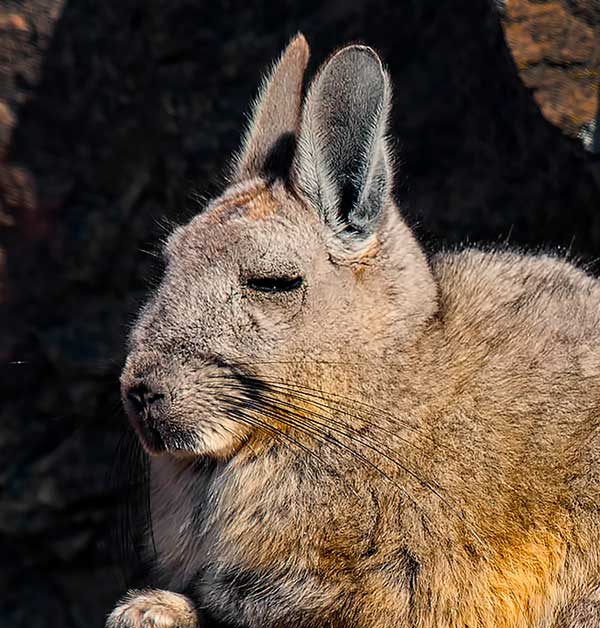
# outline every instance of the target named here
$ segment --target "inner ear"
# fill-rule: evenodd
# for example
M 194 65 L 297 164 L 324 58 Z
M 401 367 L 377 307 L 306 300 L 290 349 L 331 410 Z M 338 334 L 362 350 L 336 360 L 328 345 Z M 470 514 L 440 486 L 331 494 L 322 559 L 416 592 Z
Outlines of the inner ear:
M 294 184 L 318 210 L 325 221 L 337 231 L 365 236 L 374 231 L 390 193 L 391 177 L 387 144 L 385 138 L 390 97 L 389 80 L 376 53 L 370 48 L 363 46 L 349 46 L 336 54 L 324 65 L 311 85 L 304 106 L 297 149 L 292 168 Z
M 296 148 L 296 134 L 287 132 L 281 135 L 274 143 L 271 148 L 265 156 L 263 169 L 264 173 L 267 177 L 287 180 L 289 176 L 294 155 Z
M 309 47 L 303 35 L 299 33 L 291 42 L 264 81 L 255 105 L 240 153 L 235 161 L 233 172 L 233 180 L 241 180 L 259 176 L 281 176 L 288 173 L 291 162 L 290 150 L 295 146 L 295 136 L 299 126 L 301 107 L 303 79 L 309 56 Z

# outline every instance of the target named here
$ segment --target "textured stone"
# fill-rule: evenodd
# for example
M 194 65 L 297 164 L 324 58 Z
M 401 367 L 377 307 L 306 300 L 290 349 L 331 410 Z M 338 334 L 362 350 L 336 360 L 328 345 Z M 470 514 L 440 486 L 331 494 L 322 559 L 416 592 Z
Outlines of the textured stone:
M 0 460 L 0 528 L 0 626 L 48 626 L 70 628 L 102 626 L 104 614 L 125 585 L 119 574 L 115 515 L 130 487 L 125 464 L 131 454 L 118 399 L 118 377 L 128 325 L 159 266 L 152 255 L 169 224 L 186 218 L 217 188 L 229 155 L 237 147 L 246 112 L 262 72 L 296 31 L 303 30 L 313 46 L 312 69 L 337 46 L 360 39 L 380 49 L 395 83 L 392 131 L 398 153 L 396 194 L 428 249 L 470 240 L 568 248 L 589 261 L 600 251 L 600 181 L 596 181 L 597 161 L 572 138 L 589 110 L 586 88 L 575 76 L 572 115 L 578 120 L 568 127 L 558 112 L 550 124 L 537 106 L 543 90 L 530 91 L 523 85 L 492 3 L 480 0 L 457 4 L 428 0 L 393 3 L 386 0 L 256 3 L 188 0 L 99 2 L 95 0 L 4 0 L 2 15 L 19 16 L 0 39 L 0 123 L 11 127 L 0 163 L 0 209 L 8 218 L 0 228 L 0 329 L 11 331 L 0 335 Z M 569 71 L 586 70 L 581 51 L 589 51 L 588 33 L 599 28 L 595 13 L 569 13 L 571 3 L 537 3 L 541 15 L 553 4 L 582 28 L 580 35 L 569 33 Z M 552 45 L 541 31 L 535 38 L 524 29 L 513 42 L 510 28 L 524 26 L 507 2 L 505 28 L 516 59 L 522 42 L 532 75 Z
M 531 0 L 511 0 L 507 5 L 503 20 L 507 38 L 521 77 L 525 85 L 533 90 L 535 100 L 548 120 L 569 135 L 583 139 L 589 132 L 594 133 L 595 119 L 600 113 L 600 11 L 593 6 L 599 4 L 593 0 L 566 1 L 550 0 L 542 2 Z M 591 137 L 585 145 L 592 150 Z

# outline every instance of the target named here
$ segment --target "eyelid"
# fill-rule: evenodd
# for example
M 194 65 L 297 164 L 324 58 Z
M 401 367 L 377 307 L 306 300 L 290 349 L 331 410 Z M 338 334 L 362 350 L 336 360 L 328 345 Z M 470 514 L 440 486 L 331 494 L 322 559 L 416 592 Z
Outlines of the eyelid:
M 268 293 L 291 292 L 300 288 L 303 284 L 304 280 L 301 275 L 297 275 L 287 276 L 284 275 L 280 276 L 257 276 L 248 278 L 246 285 L 251 289 L 256 291 Z

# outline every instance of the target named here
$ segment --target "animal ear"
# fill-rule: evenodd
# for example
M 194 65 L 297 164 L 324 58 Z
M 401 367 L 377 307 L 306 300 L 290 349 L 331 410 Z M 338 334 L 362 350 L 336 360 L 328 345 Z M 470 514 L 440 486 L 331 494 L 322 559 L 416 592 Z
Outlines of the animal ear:
M 390 99 L 389 79 L 376 52 L 367 46 L 352 45 L 336 53 L 322 68 L 311 85 L 304 104 L 297 148 L 292 169 L 292 179 L 295 185 L 320 212 L 324 220 L 338 232 L 364 237 L 373 232 L 390 192 L 391 174 L 385 137 Z
M 304 36 L 300 32 L 290 43 L 263 82 L 258 96 L 253 106 L 253 110 L 240 153 L 235 161 L 233 177 L 237 180 L 264 175 L 287 175 L 291 164 L 300 117 L 301 109 L 303 79 L 309 56 L 309 46 Z

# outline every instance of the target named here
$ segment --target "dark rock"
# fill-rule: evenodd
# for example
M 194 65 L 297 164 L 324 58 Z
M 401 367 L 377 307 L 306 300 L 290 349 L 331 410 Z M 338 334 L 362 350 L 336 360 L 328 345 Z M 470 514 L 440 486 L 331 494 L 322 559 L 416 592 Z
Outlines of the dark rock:
M 548 121 L 562 129 L 566 134 L 583 139 L 586 147 L 592 149 L 592 139 L 587 135 L 594 132 L 595 121 L 600 111 L 600 10 L 598 3 L 593 1 L 549 0 L 542 2 L 531 0 L 516 0 L 508 4 L 503 19 L 507 39 L 524 84 L 533 91 L 534 97 Z
M 0 587 L 0 626 L 98 627 L 124 585 L 115 539 L 115 516 L 130 483 L 122 465 L 128 457 L 117 383 L 128 325 L 158 267 L 151 254 L 170 223 L 186 218 L 197 206 L 190 193 L 203 197 L 215 191 L 230 153 L 237 147 L 246 112 L 265 68 L 298 29 L 305 32 L 313 46 L 312 69 L 342 43 L 360 39 L 381 50 L 395 82 L 395 104 L 392 124 L 398 155 L 397 194 L 428 248 L 472 240 L 567 248 L 588 261 L 600 252 L 600 179 L 597 159 L 575 138 L 597 104 L 584 72 L 595 72 L 598 19 L 591 2 L 510 2 L 503 13 L 509 48 L 494 3 L 480 0 L 457 4 L 428 0 L 394 3 L 384 0 L 267 3 L 134 0 L 6 0 L 0 10 L 0 295 L 0 369 Z M 575 25 L 565 34 L 560 22 Z

